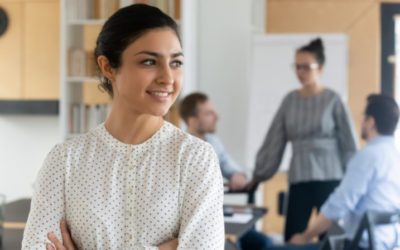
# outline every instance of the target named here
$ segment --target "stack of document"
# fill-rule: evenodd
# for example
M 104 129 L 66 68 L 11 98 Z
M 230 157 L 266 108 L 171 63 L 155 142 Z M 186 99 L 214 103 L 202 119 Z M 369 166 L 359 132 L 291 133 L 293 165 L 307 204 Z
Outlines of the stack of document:
M 253 217 L 253 215 L 248 213 L 235 213 L 231 216 L 224 216 L 224 222 L 227 223 L 232 223 L 245 224 L 249 222 Z

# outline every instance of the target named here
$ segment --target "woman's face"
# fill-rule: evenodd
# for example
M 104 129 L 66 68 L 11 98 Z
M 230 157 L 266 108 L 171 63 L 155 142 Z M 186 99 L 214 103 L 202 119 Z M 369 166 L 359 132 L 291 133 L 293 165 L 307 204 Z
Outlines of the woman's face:
M 302 84 L 304 86 L 315 85 L 313 84 L 319 83 L 319 79 L 322 72 L 322 68 L 318 63 L 316 59 L 314 54 L 309 52 L 297 52 L 295 60 L 296 60 L 295 64 L 296 74 L 299 80 Z
M 114 96 L 113 101 L 113 105 L 118 105 L 119 108 L 140 114 L 148 114 L 156 116 L 161 116 L 165 115 L 178 96 L 180 91 L 183 78 L 182 70 L 183 58 L 181 44 L 173 30 L 166 28 L 161 28 L 148 31 L 132 43 L 123 51 L 121 59 L 121 66 L 115 70 L 113 85 Z

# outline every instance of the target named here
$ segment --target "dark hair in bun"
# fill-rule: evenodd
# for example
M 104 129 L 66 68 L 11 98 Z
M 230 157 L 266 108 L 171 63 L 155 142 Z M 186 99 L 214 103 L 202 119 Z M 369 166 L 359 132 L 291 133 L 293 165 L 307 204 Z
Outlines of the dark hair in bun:
M 314 54 L 317 61 L 320 66 L 323 66 L 325 62 L 324 46 L 322 41 L 321 38 L 317 38 L 313 40 L 308 44 L 299 48 L 297 51 L 297 53 L 302 52 L 307 52 L 312 53 Z

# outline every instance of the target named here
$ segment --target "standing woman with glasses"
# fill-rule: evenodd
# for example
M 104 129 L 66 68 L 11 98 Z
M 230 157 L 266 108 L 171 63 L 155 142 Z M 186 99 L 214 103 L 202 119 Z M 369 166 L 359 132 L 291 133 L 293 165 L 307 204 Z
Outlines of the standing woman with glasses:
M 38 175 L 22 246 L 23 249 L 140 249 L 152 250 L 173 249 L 223 249 L 224 244 L 223 197 L 223 184 L 217 157 L 211 145 L 182 131 L 163 119 L 181 91 L 183 55 L 176 22 L 156 8 L 141 3 L 120 9 L 106 21 L 97 39 L 95 57 L 102 74 L 102 87 L 112 96 L 112 109 L 105 123 L 87 133 L 55 146 L 48 155 Z
M 293 154 L 290 165 L 289 176 L 289 195 L 288 208 L 286 216 L 285 241 L 289 240 L 294 234 L 305 230 L 314 207 L 319 210 L 324 202 L 339 183 L 344 174 L 346 162 L 356 150 L 356 141 L 351 119 L 339 95 L 321 84 L 320 79 L 325 60 L 323 43 L 319 38 L 314 40 L 309 44 L 298 49 L 296 53 L 295 66 L 297 76 L 302 85 L 301 89 L 290 92 L 284 99 L 272 122 L 266 137 L 256 156 L 256 166 L 253 178 L 253 185 L 270 178 L 275 174 L 279 167 L 286 144 L 290 141 L 293 147 Z

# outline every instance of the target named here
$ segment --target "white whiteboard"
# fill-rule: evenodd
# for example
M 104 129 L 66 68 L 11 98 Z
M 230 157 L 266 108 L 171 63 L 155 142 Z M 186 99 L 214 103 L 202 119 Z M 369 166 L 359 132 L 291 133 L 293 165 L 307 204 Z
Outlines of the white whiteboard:
M 348 77 L 347 73 L 348 65 L 348 40 L 346 34 L 334 34 L 294 34 L 272 35 L 254 35 L 253 42 L 252 63 L 250 73 L 250 82 L 248 120 L 247 128 L 246 157 L 247 166 L 254 166 L 256 154 L 262 143 L 272 120 L 281 102 L 286 94 L 290 91 L 301 87 L 300 83 L 297 79 L 294 71 L 291 65 L 294 63 L 295 53 L 298 48 L 308 43 L 313 39 L 317 37 L 321 37 L 324 43 L 325 49 L 326 61 L 324 70 L 321 79 L 323 85 L 334 90 L 340 94 L 345 102 L 347 101 L 347 87 Z M 291 152 L 291 145 L 287 144 L 285 155 L 280 167 L 281 171 L 288 169 Z

